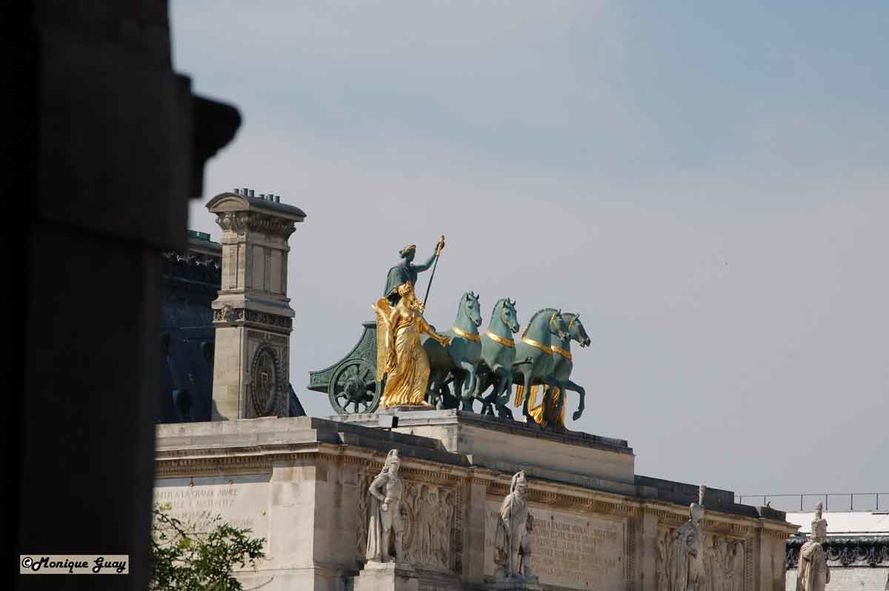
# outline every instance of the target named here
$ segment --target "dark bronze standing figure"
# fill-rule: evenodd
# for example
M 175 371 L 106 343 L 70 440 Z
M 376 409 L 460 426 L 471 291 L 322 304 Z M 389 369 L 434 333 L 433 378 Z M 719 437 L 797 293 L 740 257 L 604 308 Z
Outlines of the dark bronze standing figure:
M 391 267 L 388 273 L 386 286 L 383 294 L 390 302 L 394 306 L 400 298 L 396 291 L 399 286 L 407 282 L 416 286 L 418 274 L 429 269 L 433 264 L 445 246 L 444 236 L 442 236 L 436 246 L 434 253 L 426 263 L 418 265 L 412 264 L 416 254 L 416 244 L 410 244 L 398 251 L 402 259 L 398 265 Z

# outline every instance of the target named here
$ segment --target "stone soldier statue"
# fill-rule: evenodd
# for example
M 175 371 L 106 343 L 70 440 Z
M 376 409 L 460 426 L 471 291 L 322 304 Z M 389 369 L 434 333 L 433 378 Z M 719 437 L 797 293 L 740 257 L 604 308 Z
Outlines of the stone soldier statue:
M 827 521 L 822 518 L 823 504 L 819 503 L 816 509 L 815 517 L 812 523 L 810 538 L 801 547 L 800 551 L 796 591 L 824 591 L 826 585 L 830 579 L 830 574 L 826 559 L 826 555 L 823 545 L 826 538 Z
M 504 499 L 501 505 L 495 536 L 495 562 L 497 566 L 496 575 L 497 579 L 536 579 L 532 574 L 530 562 L 531 553 L 530 540 L 530 532 L 533 526 L 533 519 L 528 510 L 527 497 L 527 481 L 523 470 L 513 476 L 509 493 Z
M 699 493 L 699 503 L 691 503 L 689 509 L 690 519 L 677 529 L 673 536 L 670 561 L 670 591 L 704 591 L 708 588 L 706 582 L 704 548 L 704 538 L 701 523 L 704 516 L 703 498 L 706 488 L 701 485 Z
M 416 254 L 416 244 L 410 244 L 401 249 L 399 253 L 402 259 L 400 263 L 389 270 L 387 277 L 387 281 L 383 296 L 389 300 L 390 304 L 394 306 L 400 299 L 396 289 L 404 283 L 409 282 L 416 287 L 418 273 L 428 270 L 433 264 L 445 246 L 444 236 L 442 235 L 435 248 L 434 253 L 426 263 L 418 265 L 412 264 Z
M 368 561 L 391 562 L 390 544 L 394 546 L 395 561 L 400 563 L 403 559 L 402 539 L 405 526 L 405 517 L 402 512 L 402 501 L 403 483 L 398 474 L 400 461 L 397 450 L 393 449 L 388 454 L 381 472 L 370 484 L 368 492 L 369 497 L 368 510 L 369 514 L 366 555 Z

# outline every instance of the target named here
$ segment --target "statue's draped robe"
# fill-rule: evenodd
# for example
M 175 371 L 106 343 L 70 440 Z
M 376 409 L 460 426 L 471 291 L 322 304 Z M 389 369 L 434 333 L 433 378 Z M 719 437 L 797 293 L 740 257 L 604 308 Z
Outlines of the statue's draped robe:
M 436 256 L 432 255 L 426 263 L 420 265 L 416 265 L 403 259 L 398 265 L 392 267 L 388 272 L 386 286 L 383 294 L 393 305 L 397 302 L 399 298 L 395 290 L 404 283 L 410 281 L 415 287 L 417 281 L 418 273 L 425 271 L 430 268 Z
M 421 343 L 420 334 L 430 330 L 421 314 L 408 308 L 401 299 L 396 307 L 401 313 L 394 316 L 393 326 L 389 324 L 392 308 L 386 298 L 380 298 L 374 307 L 377 315 L 377 379 L 381 380 L 391 346 L 395 353 L 395 369 L 389 372 L 380 402 L 380 407 L 424 405 L 430 372 L 429 358 Z
M 545 386 L 532 385 L 529 396 L 529 412 L 537 424 L 558 428 L 565 428 L 566 409 L 562 391 L 557 387 L 553 387 L 551 395 L 548 400 L 541 396 L 541 400 L 538 404 L 538 394 L 545 391 Z M 523 403 L 524 387 L 521 383 L 516 385 L 515 406 L 520 408 Z
M 528 513 L 527 502 L 519 499 L 514 491 L 505 497 L 500 509 L 500 518 L 497 523 L 497 528 L 495 534 L 495 563 L 502 567 L 508 574 L 518 573 L 519 565 L 519 553 L 522 547 L 522 543 L 527 530 Z
M 406 261 L 403 261 L 390 269 L 387 276 L 387 281 L 383 296 L 390 299 L 394 296 L 397 302 L 397 295 L 395 295 L 396 288 L 409 280 L 415 286 L 418 273 L 414 270 L 414 266 Z
M 382 561 L 384 556 L 388 556 L 391 544 L 390 537 L 394 534 L 394 530 L 400 531 L 402 527 L 401 518 L 401 497 L 403 484 L 397 476 L 393 477 L 386 473 L 380 473 L 371 484 L 368 491 L 368 526 L 366 556 L 366 560 Z M 369 491 L 381 488 L 385 498 L 389 499 L 388 511 L 383 512 L 381 501 Z
M 672 546 L 672 554 L 670 563 L 671 591 L 704 591 L 704 559 L 703 534 L 699 525 L 689 521 L 684 524 L 676 531 Z
M 796 591 L 824 591 L 829 578 L 827 568 L 825 552 L 821 543 L 810 539 L 801 546 Z
M 366 559 L 369 561 L 382 561 L 383 551 L 389 541 L 383 539 L 382 515 L 381 504 L 377 498 L 368 492 L 368 527 L 367 536 Z

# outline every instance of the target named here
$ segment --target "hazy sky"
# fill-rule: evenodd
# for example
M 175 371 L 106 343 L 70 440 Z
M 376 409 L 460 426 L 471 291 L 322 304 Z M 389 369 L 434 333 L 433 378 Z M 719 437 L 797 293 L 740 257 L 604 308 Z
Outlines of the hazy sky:
M 420 260 L 429 255 L 440 232 L 449 238 L 432 289 L 426 318 L 442 329 L 449 327 L 462 291 L 479 292 L 486 322 L 498 297 L 515 298 L 522 323 L 542 306 L 580 313 L 594 344 L 576 352 L 574 380 L 587 387 L 587 412 L 569 428 L 627 439 L 637 455 L 637 473 L 727 488 L 743 493 L 889 491 L 889 278 L 887 272 L 889 201 L 889 3 L 881 1 L 611 2 L 504 1 L 256 2 L 173 0 L 175 68 L 193 77 L 195 91 L 237 104 L 245 121 L 233 143 L 206 170 L 205 199 L 192 205 L 192 228 L 220 235 L 204 205 L 210 196 L 237 186 L 277 193 L 309 214 L 291 238 L 290 292 L 297 315 L 292 341 L 291 380 L 309 414 L 331 415 L 326 396 L 306 390 L 307 373 L 341 359 L 353 346 L 402 244 L 417 242 Z

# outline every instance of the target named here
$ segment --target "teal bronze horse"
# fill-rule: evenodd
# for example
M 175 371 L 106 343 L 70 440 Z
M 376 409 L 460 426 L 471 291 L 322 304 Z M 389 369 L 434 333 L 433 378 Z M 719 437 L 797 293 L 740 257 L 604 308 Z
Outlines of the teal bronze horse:
M 493 309 L 489 324 L 482 338 L 482 365 L 480 369 L 484 371 L 484 378 L 479 381 L 478 396 L 482 403 L 481 414 L 494 415 L 493 406 L 497 408 L 499 416 L 503 418 L 512 418 L 512 414 L 506 405 L 513 381 L 513 368 L 516 352 L 513 336 L 519 329 L 515 302 L 507 298 L 497 300 Z M 490 387 L 494 388 L 488 396 L 480 395 Z
M 430 379 L 427 395 L 428 402 L 439 408 L 454 406 L 458 398 L 465 410 L 472 411 L 473 395 L 477 386 L 477 368 L 481 358 L 482 346 L 478 328 L 482 321 L 478 295 L 472 292 L 466 292 L 460 297 L 456 318 L 451 329 L 443 333 L 451 338 L 447 349 L 429 337 L 422 343 L 430 362 Z M 449 376 L 453 381 L 453 404 L 443 398 Z
M 514 381 L 520 381 L 516 398 L 521 397 L 522 413 L 528 423 L 536 423 L 529 412 L 529 399 L 532 384 L 541 384 L 549 388 L 558 386 L 553 374 L 554 366 L 552 343 L 554 337 L 560 341 L 565 340 L 568 336 L 567 324 L 559 309 L 545 308 L 535 313 L 529 321 L 520 341 L 516 343 L 515 361 L 513 365 Z
M 578 392 L 579 398 L 577 410 L 573 414 L 573 420 L 579 420 L 585 408 L 585 389 L 569 379 L 573 368 L 573 357 L 571 351 L 571 340 L 575 341 L 582 347 L 590 346 L 591 340 L 579 318 L 579 314 L 569 313 L 562 313 L 562 317 L 566 321 L 567 337 L 560 339 L 558 344 L 552 345 L 554 366 L 553 371 L 553 377 L 560 394 L 556 394 L 550 389 L 544 395 L 543 406 L 548 410 L 544 413 L 556 429 L 564 429 L 564 421 L 562 417 L 562 409 L 565 403 L 567 391 Z M 557 400 L 553 401 L 553 396 L 557 396 Z

